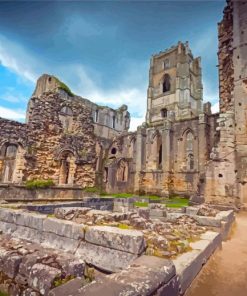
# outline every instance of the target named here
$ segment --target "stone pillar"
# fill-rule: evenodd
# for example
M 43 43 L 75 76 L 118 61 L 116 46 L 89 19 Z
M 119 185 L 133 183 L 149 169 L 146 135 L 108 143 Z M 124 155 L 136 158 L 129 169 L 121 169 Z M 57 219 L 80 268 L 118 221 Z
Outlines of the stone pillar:
M 198 168 L 201 174 L 205 172 L 205 165 L 208 158 L 208 141 L 207 143 L 208 138 L 206 133 L 207 129 L 207 118 L 206 114 L 203 113 L 199 114 L 199 123 L 198 142 Z
M 136 143 L 136 158 L 135 156 L 136 162 L 135 167 L 134 186 L 134 192 L 138 192 L 140 189 L 140 173 L 145 167 L 144 161 L 145 159 L 145 152 L 146 142 L 146 129 L 141 126 L 139 126 L 137 130 Z

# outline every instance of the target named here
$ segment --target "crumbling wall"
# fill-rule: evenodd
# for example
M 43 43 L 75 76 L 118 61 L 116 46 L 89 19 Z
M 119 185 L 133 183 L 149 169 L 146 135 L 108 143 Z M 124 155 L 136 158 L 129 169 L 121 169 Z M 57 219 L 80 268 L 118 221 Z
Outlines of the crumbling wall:
M 90 112 L 79 100 L 64 98 L 61 94 L 54 92 L 47 92 L 38 97 L 31 97 L 32 105 L 29 111 L 28 136 L 28 150 L 30 154 L 30 160 L 28 163 L 28 179 L 53 179 L 56 184 L 60 184 L 61 174 L 61 162 L 66 154 L 71 155 L 70 159 L 70 182 L 64 182 L 72 185 L 75 184 L 83 187 L 88 186 L 94 186 L 95 174 L 95 139 L 93 131 L 93 124 Z M 60 117 L 64 108 L 69 108 L 69 115 L 63 114 L 66 120 L 62 121 Z M 66 124 L 69 124 L 69 130 Z

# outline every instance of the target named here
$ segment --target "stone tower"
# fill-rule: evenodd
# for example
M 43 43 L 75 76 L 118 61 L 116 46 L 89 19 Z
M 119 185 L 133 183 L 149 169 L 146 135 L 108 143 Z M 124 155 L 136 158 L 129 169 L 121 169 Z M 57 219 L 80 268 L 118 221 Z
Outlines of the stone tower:
M 146 123 L 156 125 L 162 124 L 164 118 L 171 117 L 175 118 L 175 120 L 195 118 L 202 110 L 202 89 L 201 58 L 194 58 L 190 49 L 188 42 L 184 43 L 179 42 L 178 45 L 158 54 L 152 56 L 150 63 L 149 78 L 149 84 L 147 96 L 147 106 Z

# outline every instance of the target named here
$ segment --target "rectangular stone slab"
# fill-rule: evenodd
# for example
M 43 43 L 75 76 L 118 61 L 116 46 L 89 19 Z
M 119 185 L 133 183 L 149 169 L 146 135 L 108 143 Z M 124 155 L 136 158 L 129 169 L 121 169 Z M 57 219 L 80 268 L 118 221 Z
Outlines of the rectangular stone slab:
M 55 218 L 48 218 L 44 220 L 43 226 L 43 230 L 44 232 L 53 233 L 60 236 L 69 238 L 77 240 L 78 239 L 84 239 L 84 225 L 69 221 L 57 219 Z
M 116 227 L 104 226 L 93 226 L 91 227 L 86 227 L 85 240 L 90 243 L 117 250 L 123 251 L 134 254 L 140 254 L 144 251 L 145 247 L 145 242 L 144 237 L 142 232 L 136 230 L 120 229 Z
M 89 242 L 82 241 L 79 246 L 75 254 L 77 256 L 82 258 L 86 263 L 91 264 L 105 271 L 110 272 L 117 272 L 128 267 L 133 261 L 133 260 L 137 258 L 137 255 L 117 250 L 107 248 L 88 243 Z

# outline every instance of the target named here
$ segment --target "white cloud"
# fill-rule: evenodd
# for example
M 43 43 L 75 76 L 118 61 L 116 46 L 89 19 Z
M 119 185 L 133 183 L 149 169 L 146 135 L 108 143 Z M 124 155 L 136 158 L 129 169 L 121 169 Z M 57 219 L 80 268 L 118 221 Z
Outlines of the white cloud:
M 131 120 L 130 127 L 130 131 L 136 131 L 138 126 L 142 125 L 143 122 L 145 122 L 145 117 L 138 118 L 136 117 L 132 117 Z
M 212 113 L 218 113 L 219 111 L 219 102 L 218 102 L 214 104 L 213 104 L 211 109 L 212 111 Z
M 22 110 L 14 110 L 0 106 L 0 117 L 8 119 L 19 120 L 24 120 L 25 118 L 25 112 Z
M 34 69 L 37 65 L 38 64 L 35 58 L 32 57 L 32 54 L 27 52 L 25 48 L 24 48 L 18 44 L 13 42 L 6 38 L 2 35 L 0 35 L 0 63 L 5 67 L 11 70 L 20 76 L 32 82 L 35 82 L 37 78 L 37 73 L 35 73 Z

